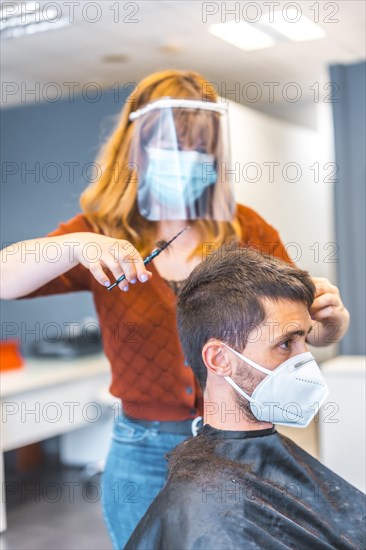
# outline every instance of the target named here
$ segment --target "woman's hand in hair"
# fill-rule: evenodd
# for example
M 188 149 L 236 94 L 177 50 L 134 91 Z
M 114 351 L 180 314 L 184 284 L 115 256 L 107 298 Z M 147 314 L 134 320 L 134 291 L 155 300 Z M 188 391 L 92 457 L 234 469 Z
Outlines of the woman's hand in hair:
M 128 290 L 129 283 L 146 282 L 152 277 L 152 273 L 146 269 L 141 256 L 137 250 L 129 241 L 121 239 L 117 239 L 93 233 L 85 232 L 81 233 L 77 233 L 78 238 L 77 243 L 76 252 L 79 262 L 87 268 L 98 282 L 104 286 L 112 285 L 120 276 L 125 275 L 127 278 L 118 285 L 121 290 Z M 106 273 L 108 269 L 113 278 Z
M 342 302 L 338 288 L 325 278 L 319 277 L 313 277 L 312 279 L 316 289 L 315 299 L 310 310 L 310 314 L 317 325 L 312 332 L 308 335 L 307 340 L 310 344 L 321 346 L 327 345 L 340 341 L 348 330 L 350 319 L 349 313 Z

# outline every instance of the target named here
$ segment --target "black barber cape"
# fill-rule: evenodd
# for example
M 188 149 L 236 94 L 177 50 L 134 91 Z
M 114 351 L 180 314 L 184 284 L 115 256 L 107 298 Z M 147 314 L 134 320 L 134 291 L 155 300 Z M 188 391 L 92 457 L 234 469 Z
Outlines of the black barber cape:
M 288 438 L 276 432 L 275 428 L 255 431 L 226 431 L 215 429 L 206 423 L 197 437 L 189 439 L 177 447 L 169 456 L 170 470 L 167 482 L 134 531 L 125 548 L 129 550 L 182 550 L 193 549 L 272 550 L 291 549 L 296 550 L 365 549 L 365 495 L 317 461 Z

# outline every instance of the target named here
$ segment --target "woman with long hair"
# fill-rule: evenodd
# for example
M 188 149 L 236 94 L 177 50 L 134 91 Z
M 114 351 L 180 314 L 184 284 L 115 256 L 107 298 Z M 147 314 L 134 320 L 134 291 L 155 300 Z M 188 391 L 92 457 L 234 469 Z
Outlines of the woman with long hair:
M 150 75 L 140 82 L 125 103 L 117 126 L 101 150 L 98 161 L 102 176 L 84 191 L 80 201 L 82 212 L 43 238 L 24 242 L 32 247 L 36 242 L 41 253 L 38 259 L 31 257 L 23 265 L 20 253 L 11 255 L 3 265 L 2 299 L 26 298 L 84 290 L 92 292 L 102 334 L 104 350 L 111 366 L 112 378 L 110 391 L 121 403 L 121 411 L 115 423 L 112 441 L 102 478 L 102 495 L 104 515 L 115 548 L 123 548 L 138 521 L 164 484 L 166 473 L 165 454 L 185 439 L 194 435 L 202 415 L 202 395 L 198 384 L 184 357 L 177 334 L 175 305 L 180 284 L 207 253 L 235 240 L 240 246 L 250 246 L 291 262 L 276 230 L 250 208 L 236 204 L 224 168 L 229 159 L 225 129 L 225 110 L 211 85 L 197 72 L 169 70 Z M 318 296 L 313 305 L 313 320 L 320 321 L 317 344 L 324 342 L 330 325 L 338 327 L 337 336 L 341 337 L 348 327 L 348 313 L 341 301 L 337 289 L 324 279 L 318 279 Z M 187 226 L 191 229 L 182 233 L 170 248 L 158 256 L 146 269 L 142 259 L 153 250 L 159 241 L 171 238 Z M 57 243 L 61 252 L 57 261 L 49 264 L 41 252 L 50 242 Z M 121 274 L 127 277 L 113 291 L 106 290 Z

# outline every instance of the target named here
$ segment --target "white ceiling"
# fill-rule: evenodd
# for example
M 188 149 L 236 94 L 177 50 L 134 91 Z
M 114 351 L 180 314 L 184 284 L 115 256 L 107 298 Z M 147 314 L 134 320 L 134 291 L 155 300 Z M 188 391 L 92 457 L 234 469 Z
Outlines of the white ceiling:
M 92 18 L 96 14 L 91 2 L 80 0 L 75 8 L 75 21 L 70 25 L 54 30 L 1 41 L 1 51 L 3 91 L 2 96 L 3 107 L 35 100 L 20 93 L 4 96 L 4 83 L 14 83 L 24 90 L 39 81 L 40 91 L 51 81 L 63 86 L 64 81 L 76 83 L 79 89 L 89 82 L 95 82 L 105 88 L 117 82 L 122 86 L 127 82 L 137 82 L 149 73 L 166 68 L 188 68 L 201 72 L 209 81 L 217 83 L 222 95 L 239 83 L 240 97 L 235 98 L 233 94 L 227 94 L 228 98 L 248 104 L 245 89 L 246 83 L 257 82 L 263 93 L 260 101 L 249 103 L 252 107 L 267 110 L 277 105 L 283 108 L 282 87 L 290 82 L 297 82 L 302 92 L 301 105 L 314 101 L 314 91 L 309 88 L 318 82 L 321 96 L 330 91 L 322 88 L 329 80 L 327 65 L 335 63 L 352 63 L 365 59 L 365 2 L 361 0 L 326 2 L 297 1 L 304 14 L 313 19 L 315 14 L 309 7 L 319 5 L 320 25 L 326 32 L 326 38 L 307 42 L 282 42 L 269 49 L 245 52 L 223 42 L 208 32 L 208 25 L 225 17 L 223 5 L 233 8 L 239 4 L 241 12 L 249 2 L 210 2 L 219 12 L 204 24 L 202 12 L 209 3 L 198 1 L 153 1 L 119 2 L 119 21 L 114 21 L 116 1 L 103 0 L 98 2 L 101 10 L 101 19 L 95 23 L 88 21 L 82 11 L 88 5 L 87 17 Z M 103 56 L 122 53 L 128 60 L 120 63 L 105 63 Z M 263 82 L 279 82 L 280 86 L 275 89 L 274 103 L 269 102 L 268 89 Z M 60 13 L 68 15 L 69 9 L 62 0 L 58 4 Z M 260 2 L 253 2 L 265 13 L 269 10 Z M 127 21 L 134 9 L 136 14 L 130 16 L 138 22 Z M 255 12 L 248 11 L 249 17 L 253 17 Z M 226 19 L 234 19 L 233 14 Z M 327 17 L 336 21 L 326 21 Z M 286 102 L 288 109 L 292 105 Z

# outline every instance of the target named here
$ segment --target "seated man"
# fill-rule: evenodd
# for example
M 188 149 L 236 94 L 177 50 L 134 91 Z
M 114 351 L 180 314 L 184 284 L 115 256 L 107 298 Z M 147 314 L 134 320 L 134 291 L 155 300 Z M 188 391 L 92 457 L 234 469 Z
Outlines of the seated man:
M 309 309 L 314 299 L 314 287 L 308 273 L 253 250 L 231 246 L 221 248 L 194 269 L 182 289 L 178 305 L 178 326 L 184 352 L 204 391 L 204 425 L 198 436 L 184 442 L 171 453 L 168 481 L 150 507 L 127 543 L 126 549 L 258 549 L 271 550 L 292 549 L 301 550 L 358 549 L 365 548 L 364 531 L 365 503 L 363 494 L 324 466 L 290 440 L 277 432 L 274 423 L 303 427 L 309 424 L 327 395 L 327 388 L 320 370 L 306 345 L 306 336 L 313 329 Z

